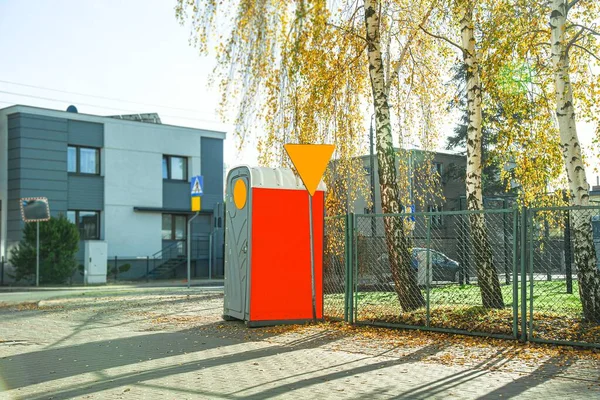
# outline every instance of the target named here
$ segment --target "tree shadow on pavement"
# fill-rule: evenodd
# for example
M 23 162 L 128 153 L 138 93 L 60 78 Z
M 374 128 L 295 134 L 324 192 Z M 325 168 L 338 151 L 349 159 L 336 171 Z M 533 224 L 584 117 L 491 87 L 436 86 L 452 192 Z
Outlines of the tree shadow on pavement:
M 336 364 L 322 369 L 297 374 L 283 378 L 287 380 L 294 378 L 296 380 L 281 385 L 263 390 L 252 396 L 258 398 L 267 398 L 288 393 L 293 390 L 302 389 L 319 384 L 321 384 L 325 381 L 331 381 L 346 378 L 349 376 L 356 375 L 419 361 L 432 355 L 444 348 L 437 345 L 428 345 L 404 356 L 399 358 L 389 358 L 386 360 L 332 372 L 322 375 L 309 377 L 300 379 L 302 376 L 344 366 L 346 367 L 350 364 L 365 361 L 371 359 L 375 359 L 384 354 L 380 354 L 373 356 L 366 356 L 350 362 Z M 252 387 L 243 389 L 232 394 L 243 395 L 243 393 L 262 385 Z M 270 381 L 263 384 L 264 385 L 270 385 L 277 381 Z
M 79 303 L 73 304 L 76 297 L 28 302 L 0 306 L 0 314 L 3 321 L 13 320 L 27 318 L 41 314 L 52 314 L 57 313 L 83 311 L 96 308 L 102 311 L 109 311 L 116 308 L 114 300 L 110 299 L 110 296 L 103 296 L 97 297 L 89 296 L 87 297 L 80 297 L 86 301 Z M 224 298 L 222 294 L 193 294 L 189 295 L 174 295 L 166 297 L 162 297 L 155 295 L 158 298 L 152 300 L 142 297 L 131 297 L 128 301 L 127 311 L 143 310 L 153 307 L 164 305 L 174 306 L 180 304 L 190 304 L 191 300 L 206 301 L 215 300 Z M 29 308 L 20 309 L 24 304 Z M 177 297 L 176 299 L 168 298 L 170 297 Z
M 421 385 L 410 389 L 393 397 L 395 399 L 427 399 L 436 396 L 447 395 L 449 390 L 456 388 L 458 393 L 461 393 L 461 397 L 465 397 L 470 394 L 459 388 L 470 383 L 473 386 L 481 385 L 481 382 L 476 382 L 476 380 L 492 373 L 494 369 L 501 367 L 511 361 L 505 355 L 503 350 L 491 358 L 476 365 L 470 368 Z M 569 367 L 565 366 L 558 366 L 558 361 L 562 360 L 562 357 L 552 357 L 545 362 L 536 370 L 527 374 L 516 380 L 480 397 L 482 399 L 504 399 L 519 396 L 529 389 L 542 384 L 556 376 Z
M 218 366 L 254 360 L 269 356 L 317 347 L 323 342 L 323 331 L 311 336 L 306 336 L 300 341 L 289 346 L 271 345 L 256 343 L 264 348 L 242 351 L 229 351 L 227 347 L 246 344 L 239 339 L 213 335 L 206 335 L 206 331 L 194 329 L 175 332 L 161 332 L 111 340 L 105 340 L 42 350 L 0 358 L 0 379 L 4 381 L 8 389 L 20 389 L 29 386 L 61 379 L 76 377 L 81 374 L 92 373 L 102 374 L 104 370 L 131 365 L 145 361 L 163 359 L 167 364 L 169 357 L 198 353 L 197 360 L 181 363 L 174 361 L 172 365 L 156 368 L 149 371 L 121 374 L 99 382 L 88 382 L 63 388 L 55 392 L 47 385 L 48 389 L 38 398 L 70 398 L 121 386 L 188 372 L 203 368 Z M 216 349 L 223 351 L 222 355 L 204 358 L 203 352 Z M 223 322 L 206 325 L 207 330 L 219 331 Z M 276 335 L 265 331 L 261 337 L 265 338 Z
M 73 329 L 73 331 L 50 344 L 47 348 L 57 347 L 81 333 L 85 333 L 87 334 L 92 330 L 98 329 L 115 328 L 147 321 L 151 318 L 142 316 L 138 317 L 132 317 L 124 321 L 112 322 L 107 321 L 100 315 L 105 314 L 101 311 L 93 314 L 78 323 Z M 198 313 L 206 311 L 213 311 L 217 309 L 222 309 L 222 307 L 214 307 L 212 308 L 207 308 L 198 310 L 194 310 L 194 312 Z M 171 313 L 166 313 L 160 314 L 160 317 L 166 318 L 180 314 L 176 311 Z M 110 315 L 106 315 L 105 318 L 110 319 Z
M 533 371 L 519 378 L 508 384 L 494 390 L 481 398 L 489 399 L 498 398 L 505 399 L 518 397 L 527 391 L 563 374 L 569 367 L 565 360 L 565 356 L 555 356 L 548 359 Z M 583 382 L 577 382 L 577 385 L 584 386 Z M 566 394 L 568 399 L 570 394 Z
M 311 336 L 292 346 L 271 345 L 267 347 L 243 351 L 231 351 L 221 355 L 203 358 L 201 351 L 209 349 L 221 349 L 241 342 L 225 339 L 204 337 L 201 348 L 196 344 L 189 346 L 195 340 L 182 340 L 189 332 L 148 335 L 149 337 L 119 340 L 108 343 L 102 342 L 70 348 L 67 354 L 60 354 L 63 360 L 80 355 L 75 364 L 72 359 L 63 369 L 59 368 L 41 375 L 37 372 L 46 370 L 58 354 L 54 354 L 55 350 L 50 350 L 50 355 L 43 352 L 17 360 L 21 367 L 7 373 L 7 368 L 2 369 L 3 377 L 10 388 L 16 388 L 93 371 L 99 380 L 92 382 L 84 382 L 67 386 L 62 386 L 56 390 L 46 390 L 43 394 L 27 396 L 33 400 L 45 398 L 66 399 L 87 395 L 130 385 L 164 390 L 167 389 L 150 381 L 172 376 L 225 365 L 257 361 L 263 358 L 316 348 L 321 339 L 321 335 L 316 335 L 314 342 Z M 328 381 L 411 362 L 422 359 L 440 350 L 438 346 L 427 346 L 399 359 L 393 359 L 347 368 L 351 364 L 380 356 L 368 356 L 355 360 L 295 374 L 279 379 L 273 380 L 228 394 L 211 391 L 202 384 L 200 388 L 168 387 L 168 391 L 186 394 L 228 399 L 246 397 L 266 398 L 308 387 Z M 164 366 L 141 372 L 130 372 L 108 376 L 102 370 L 142 361 L 134 355 L 136 347 L 145 349 L 144 357 L 154 358 L 167 357 L 193 351 L 199 352 L 196 360 Z M 117 349 L 126 355 L 100 358 L 81 358 L 81 354 L 93 352 L 102 346 Z M 322 375 L 303 378 L 303 376 L 341 367 L 345 368 Z M 28 371 L 36 377 L 23 377 L 24 369 L 28 366 L 32 368 Z M 282 379 L 289 382 L 275 387 L 271 387 Z M 256 392 L 258 388 L 266 385 L 272 386 L 264 390 Z M 144 348 L 138 346 L 145 342 Z M 253 390 L 255 393 L 243 393 Z

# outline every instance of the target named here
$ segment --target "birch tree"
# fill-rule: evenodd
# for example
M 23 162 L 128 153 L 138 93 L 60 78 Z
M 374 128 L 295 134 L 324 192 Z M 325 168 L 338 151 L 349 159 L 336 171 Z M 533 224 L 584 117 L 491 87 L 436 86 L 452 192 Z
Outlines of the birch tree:
M 408 177 L 396 174 L 393 132 L 401 146 L 411 138 L 422 143 L 433 143 L 430 137 L 436 134 L 445 94 L 441 84 L 439 65 L 447 52 L 419 30 L 419 24 L 425 23 L 437 5 L 437 0 L 371 0 L 355 1 L 295 0 L 230 0 L 197 2 L 193 0 L 177 0 L 176 17 L 183 23 L 192 21 L 191 42 L 203 52 L 214 51 L 219 61 L 214 76 L 223 94 L 221 109 L 237 109 L 235 133 L 243 147 L 251 137 L 257 139 L 261 165 L 287 165 L 282 146 L 286 143 L 335 143 L 336 173 L 330 168 L 325 177 L 329 187 L 333 187 L 336 174 L 343 174 L 356 180 L 363 175 L 362 166 L 351 161 L 363 151 L 367 136 L 364 122 L 369 106 L 375 111 L 375 129 L 382 207 L 385 213 L 401 213 L 400 182 Z M 384 222 L 391 271 L 400 305 L 404 311 L 415 310 L 425 304 L 411 265 L 409 245 L 401 217 L 388 217 Z M 329 198 L 328 204 L 341 207 L 344 202 Z
M 598 89 L 600 60 L 600 33 L 597 28 L 600 2 L 588 0 L 554 0 L 543 2 L 520 0 L 505 1 L 499 0 L 495 6 L 496 15 L 502 15 L 503 20 L 511 20 L 511 24 L 503 24 L 498 20 L 494 21 L 500 34 L 496 36 L 494 62 L 489 64 L 495 70 L 489 71 L 489 80 L 501 78 L 502 65 L 506 68 L 508 58 L 516 65 L 523 65 L 529 74 L 525 92 L 508 93 L 501 81 L 493 88 L 494 95 L 504 99 L 507 129 L 502 132 L 500 143 L 511 155 L 516 155 L 517 177 L 523 188 L 522 196 L 525 204 L 530 204 L 548 188 L 548 181 L 556 178 L 562 167 L 571 196 L 570 204 L 577 206 L 589 206 L 589 186 L 585 171 L 585 162 L 577 126 L 577 120 L 596 124 L 596 135 L 600 130 L 600 93 Z M 600 322 L 600 274 L 598 270 L 590 218 L 592 214 L 584 209 L 571 211 L 575 261 L 578 270 L 579 290 L 585 319 Z
M 476 45 L 474 13 L 476 4 L 474 0 L 460 0 L 450 3 L 450 14 L 458 21 L 459 39 L 456 41 L 446 35 L 435 33 L 422 26 L 421 29 L 429 35 L 449 43 L 460 51 L 466 73 L 467 135 L 466 144 L 467 156 L 466 179 L 466 189 L 467 209 L 473 211 L 480 211 L 469 215 L 470 229 L 470 236 L 474 251 L 477 277 L 481 293 L 482 305 L 487 308 L 503 308 L 504 304 L 498 275 L 494 266 L 492 251 L 485 225 L 485 216 L 483 212 L 482 171 L 482 89 L 479 50 Z
M 576 123 L 576 116 L 571 78 L 571 50 L 579 48 L 598 60 L 598 56 L 585 47 L 592 40 L 596 40 L 592 36 L 600 36 L 600 33 L 593 28 L 585 25 L 569 22 L 569 13 L 581 0 L 552 0 L 550 16 L 551 40 L 551 55 L 555 89 L 556 113 L 560 135 L 560 140 L 565 163 L 572 203 L 577 206 L 589 206 L 589 190 Z M 595 249 L 589 211 L 573 211 L 572 215 L 574 238 L 574 251 L 575 261 L 578 271 L 579 288 L 585 319 L 600 322 L 600 272 L 597 266 L 597 255 Z M 596 5 L 594 11 L 599 11 Z

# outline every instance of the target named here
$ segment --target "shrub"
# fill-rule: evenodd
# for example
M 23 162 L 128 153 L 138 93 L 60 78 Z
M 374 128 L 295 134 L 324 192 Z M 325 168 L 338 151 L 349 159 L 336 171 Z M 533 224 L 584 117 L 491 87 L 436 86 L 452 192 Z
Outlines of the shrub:
M 71 277 L 77 266 L 75 258 L 79 244 L 79 235 L 77 227 L 65 218 L 63 214 L 57 218 L 53 217 L 49 221 L 39 222 L 40 244 L 40 283 L 63 283 Z M 35 279 L 36 261 L 36 222 L 26 223 L 23 233 L 23 238 L 17 247 L 11 250 L 10 262 L 15 268 L 15 279 L 19 281 L 26 279 Z
M 126 272 L 130 270 L 131 266 L 132 265 L 128 263 L 119 266 L 117 271 L 116 267 L 108 265 L 107 272 L 107 277 L 108 277 L 116 275 L 118 270 L 118 274 Z

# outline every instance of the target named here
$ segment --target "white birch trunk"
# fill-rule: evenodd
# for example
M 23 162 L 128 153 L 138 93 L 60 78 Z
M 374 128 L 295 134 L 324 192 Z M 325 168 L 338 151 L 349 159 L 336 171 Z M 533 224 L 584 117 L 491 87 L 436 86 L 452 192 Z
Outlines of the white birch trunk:
M 373 95 L 376 120 L 376 142 L 379 180 L 383 213 L 396 214 L 400 212 L 399 195 L 395 163 L 395 152 L 393 146 L 388 98 L 384 70 L 380 48 L 379 5 L 377 0 L 364 0 L 366 35 L 368 43 L 368 51 L 369 71 Z M 391 271 L 399 301 L 403 310 L 408 311 L 414 310 L 424 306 L 425 302 L 421 292 L 418 287 L 416 275 L 413 271 L 411 265 L 411 254 L 404 230 L 402 218 L 398 217 L 384 218 L 384 227 Z
M 554 73 L 556 104 L 556 114 L 559 126 L 560 138 L 571 195 L 572 203 L 576 206 L 589 206 L 589 189 L 582 158 L 581 149 L 578 139 L 572 89 L 570 82 L 569 67 L 569 57 L 565 35 L 565 31 L 568 11 L 566 0 L 552 0 L 552 8 L 550 17 L 552 52 L 552 62 Z M 585 318 L 589 320 L 600 322 L 600 273 L 597 267 L 596 253 L 593 241 L 593 235 L 589 210 L 573 210 L 571 214 L 574 237 L 574 260 L 578 270 L 579 290 Z
M 467 140 L 467 155 L 466 186 L 467 206 L 469 210 L 483 210 L 482 181 L 482 101 L 478 60 L 476 54 L 473 19 L 473 1 L 467 1 L 465 13 L 461 21 L 461 37 L 464 61 L 466 68 L 468 117 Z M 473 245 L 479 287 L 480 287 L 483 306 L 487 308 L 503 308 L 504 304 L 498 276 L 493 264 L 492 252 L 485 227 L 485 219 L 483 213 L 475 213 L 470 215 L 470 234 Z

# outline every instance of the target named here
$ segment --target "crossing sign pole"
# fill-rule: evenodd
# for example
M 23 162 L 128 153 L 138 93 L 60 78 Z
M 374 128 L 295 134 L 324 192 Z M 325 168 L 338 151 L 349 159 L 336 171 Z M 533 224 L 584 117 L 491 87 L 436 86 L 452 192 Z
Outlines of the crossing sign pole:
M 196 212 L 194 216 L 187 221 L 187 288 L 190 289 L 191 273 L 191 224 L 192 220 L 198 216 L 201 209 L 201 197 L 203 193 L 203 176 L 193 176 L 190 181 L 191 210 Z

